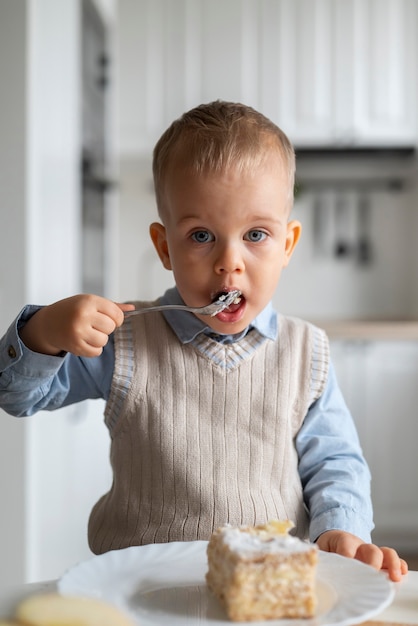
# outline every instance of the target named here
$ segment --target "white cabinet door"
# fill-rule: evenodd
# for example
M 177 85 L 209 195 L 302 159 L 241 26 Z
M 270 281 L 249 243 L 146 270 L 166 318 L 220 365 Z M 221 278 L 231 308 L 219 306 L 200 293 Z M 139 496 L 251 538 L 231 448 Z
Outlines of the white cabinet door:
M 259 4 L 257 0 L 186 0 L 139 0 L 135 2 L 120 0 L 119 5 L 119 32 L 120 148 L 123 153 L 150 153 L 159 136 L 171 122 L 185 111 L 203 102 L 219 99 L 242 101 L 257 108 L 259 91 L 259 35 Z
M 416 545 L 418 538 L 418 492 L 416 488 L 418 473 L 418 458 L 416 452 L 416 443 L 418 439 L 418 342 L 371 342 L 367 343 L 338 341 L 332 342 L 331 353 L 341 388 L 356 423 L 364 452 L 372 473 L 372 492 L 376 528 L 373 539 L 379 543 L 390 543 L 401 549 L 408 549 Z
M 335 0 L 283 0 L 273 3 L 268 0 L 262 2 L 260 51 L 261 57 L 261 104 L 263 112 L 282 127 L 294 143 L 305 145 L 324 143 L 330 143 L 334 140 L 335 128 L 336 92 L 334 67 L 336 63 L 334 33 L 336 6 Z
M 416 3 L 412 0 L 282 0 L 274 4 L 265 0 L 263 7 L 261 32 L 263 109 L 284 128 L 296 145 L 372 145 L 414 143 L 416 130 L 416 76 Z
M 386 142 L 390 144 L 414 143 L 416 135 L 417 114 L 416 109 L 416 89 L 417 50 L 416 45 L 417 23 L 417 5 L 415 0 L 354 0 L 353 49 L 353 86 L 354 102 L 352 123 L 355 137 L 360 143 L 379 144 Z
M 120 127 L 122 152 L 149 152 L 161 133 L 172 120 L 186 110 L 202 102 L 218 99 L 242 101 L 259 109 L 282 127 L 296 145 L 330 145 L 411 143 L 415 140 L 416 65 L 415 34 L 417 30 L 415 0 L 223 0 L 139 0 L 135 2 L 119 0 Z

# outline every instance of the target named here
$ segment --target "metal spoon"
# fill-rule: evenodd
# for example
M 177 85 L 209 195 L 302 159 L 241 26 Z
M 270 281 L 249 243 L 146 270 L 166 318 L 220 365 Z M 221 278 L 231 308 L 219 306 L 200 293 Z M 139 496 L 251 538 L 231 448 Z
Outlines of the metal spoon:
M 130 317 L 134 315 L 141 314 L 153 311 L 176 310 L 182 310 L 205 315 L 215 316 L 235 302 L 235 300 L 240 299 L 241 293 L 239 290 L 234 290 L 229 292 L 225 292 L 220 295 L 217 300 L 208 305 L 201 307 L 193 307 L 185 305 L 175 304 L 152 306 L 125 312 L 125 318 Z

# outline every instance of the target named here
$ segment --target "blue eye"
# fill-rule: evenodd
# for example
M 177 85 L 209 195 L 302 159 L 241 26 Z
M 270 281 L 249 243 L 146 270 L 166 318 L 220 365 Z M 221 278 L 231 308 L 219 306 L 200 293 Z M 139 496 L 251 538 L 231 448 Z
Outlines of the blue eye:
M 263 240 L 267 237 L 266 233 L 260 230 L 250 230 L 246 235 L 246 239 L 251 242 L 259 242 Z
M 207 243 L 213 241 L 214 239 L 213 235 L 209 232 L 205 230 L 199 230 L 194 232 L 191 236 L 194 241 L 198 243 Z

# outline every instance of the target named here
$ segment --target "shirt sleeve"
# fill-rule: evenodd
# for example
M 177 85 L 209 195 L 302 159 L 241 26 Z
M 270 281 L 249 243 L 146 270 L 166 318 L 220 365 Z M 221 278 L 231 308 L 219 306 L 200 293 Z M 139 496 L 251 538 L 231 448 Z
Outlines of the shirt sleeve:
M 19 328 L 41 307 L 27 306 L 21 312 L 4 336 L 0 340 L 0 407 L 13 416 L 29 416 L 40 410 L 52 410 L 88 399 L 102 398 L 107 400 L 109 395 L 114 365 L 114 344 L 111 336 L 100 357 L 85 358 L 67 354 L 63 356 L 50 356 L 34 352 L 28 349 L 19 337 Z
M 313 403 L 297 436 L 296 445 L 299 457 L 299 470 L 304 491 L 305 504 L 308 508 L 310 517 L 310 540 L 315 541 L 324 531 L 337 529 L 352 533 L 367 542 L 371 542 L 371 532 L 374 526 L 370 489 L 370 471 L 363 455 L 355 425 L 341 393 L 332 364 L 330 364 L 328 379 L 325 389 L 321 397 Z

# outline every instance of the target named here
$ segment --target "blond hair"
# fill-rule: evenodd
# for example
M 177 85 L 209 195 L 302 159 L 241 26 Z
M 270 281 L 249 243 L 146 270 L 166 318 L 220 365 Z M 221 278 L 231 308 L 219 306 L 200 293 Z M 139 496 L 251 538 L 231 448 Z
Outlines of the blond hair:
M 288 169 L 289 191 L 289 204 L 292 205 L 295 173 L 295 153 L 291 143 L 283 131 L 275 124 L 261 113 L 250 107 L 242 104 L 217 100 L 210 103 L 198 106 L 185 113 L 171 124 L 158 141 L 153 151 L 153 176 L 158 210 L 161 215 L 165 179 L 172 168 L 185 168 L 196 174 L 221 173 L 232 167 L 244 173 L 253 171 L 268 161 L 274 151 L 281 157 L 284 167 Z

